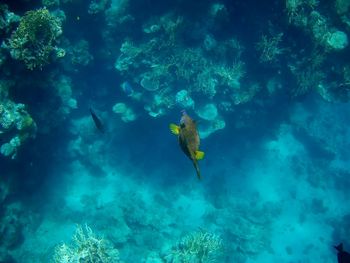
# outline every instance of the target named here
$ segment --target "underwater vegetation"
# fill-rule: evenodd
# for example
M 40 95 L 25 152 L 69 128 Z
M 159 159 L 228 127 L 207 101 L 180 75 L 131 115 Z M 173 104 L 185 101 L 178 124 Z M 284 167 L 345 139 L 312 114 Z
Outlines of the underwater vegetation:
M 350 44 L 350 0 L 217 1 L 79 0 L 2 0 L 0 7 L 0 263 L 85 262 L 201 263 L 208 262 L 246 263 L 259 262 L 336 262 L 336 253 L 348 255 L 338 244 L 344 243 L 344 248 L 350 247 L 350 210 L 348 203 L 350 196 Z M 177 137 L 180 148 L 168 129 L 171 122 L 170 129 Z M 184 158 L 181 149 L 193 164 Z

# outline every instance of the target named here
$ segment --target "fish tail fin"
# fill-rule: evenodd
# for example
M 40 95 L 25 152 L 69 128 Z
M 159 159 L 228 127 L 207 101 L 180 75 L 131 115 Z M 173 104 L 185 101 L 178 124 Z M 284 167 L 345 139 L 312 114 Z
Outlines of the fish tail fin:
M 342 252 L 343 250 L 343 244 L 341 243 L 338 245 L 333 247 L 339 252 Z
M 201 175 L 200 170 L 198 164 L 196 160 L 194 160 L 193 163 L 196 171 L 197 177 L 200 181 L 201 179 Z
M 195 156 L 196 160 L 202 160 L 204 157 L 205 153 L 202 151 L 197 150 L 195 153 Z
M 180 127 L 175 124 L 171 123 L 169 126 L 170 131 L 174 134 L 177 135 L 179 135 L 180 131 Z

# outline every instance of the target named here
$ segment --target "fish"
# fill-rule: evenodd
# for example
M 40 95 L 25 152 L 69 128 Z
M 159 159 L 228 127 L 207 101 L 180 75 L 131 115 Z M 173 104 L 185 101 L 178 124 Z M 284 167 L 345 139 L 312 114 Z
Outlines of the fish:
M 169 128 L 172 133 L 178 137 L 179 144 L 182 150 L 185 154 L 192 162 L 195 168 L 198 179 L 201 179 L 201 175 L 198 163 L 198 160 L 202 160 L 204 157 L 204 152 L 199 150 L 200 143 L 200 139 L 197 128 L 196 122 L 184 111 L 182 111 L 182 116 L 180 120 L 180 126 L 173 123 L 169 124 Z
M 343 250 L 343 244 L 341 243 L 338 245 L 333 247 L 338 251 L 337 257 L 338 259 L 338 263 L 350 263 L 350 253 L 347 252 Z
M 106 132 L 105 131 L 104 125 L 103 124 L 101 120 L 95 113 L 92 109 L 91 107 L 89 108 L 91 116 L 97 129 L 102 133 Z

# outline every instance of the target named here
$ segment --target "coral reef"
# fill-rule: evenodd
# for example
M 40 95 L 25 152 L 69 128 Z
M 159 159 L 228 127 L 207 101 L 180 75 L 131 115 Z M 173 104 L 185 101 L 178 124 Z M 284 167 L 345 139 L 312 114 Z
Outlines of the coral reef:
M 245 103 L 253 98 L 257 90 L 241 86 L 241 80 L 245 73 L 244 64 L 240 59 L 242 47 L 236 39 L 231 39 L 218 42 L 212 35 L 207 34 L 198 47 L 187 46 L 184 40 L 184 30 L 188 21 L 183 17 L 169 13 L 159 18 L 151 20 L 143 24 L 143 38 L 138 45 L 129 39 L 125 40 L 120 49 L 120 54 L 115 63 L 115 68 L 131 86 L 141 86 L 143 89 L 137 101 L 144 103 L 144 108 L 151 117 L 158 117 L 165 114 L 175 107 L 196 109 L 196 100 L 213 101 L 220 104 L 225 97 L 225 102 L 234 105 Z M 207 135 L 213 133 L 216 129 L 212 129 Z
M 52 261 L 54 263 L 61 263 L 65 262 L 68 263 L 83 262 L 92 263 L 96 262 L 107 263 L 122 263 L 119 258 L 119 253 L 117 249 L 113 248 L 109 241 L 102 238 L 97 237 L 93 232 L 91 228 L 86 225 L 85 228 L 78 226 L 75 234 L 73 237 L 73 243 L 71 246 L 66 244 L 65 243 L 57 247 Z
M 350 98 L 349 36 L 350 32 L 349 0 L 320 1 L 314 0 L 256 1 L 256 7 L 243 1 L 183 1 L 105 0 L 20 0 L 16 2 L 7 0 L 8 6 L 0 3 L 0 159 L 1 175 L 14 178 L 18 188 L 10 188 L 6 181 L 0 181 L 0 261 L 35 262 L 48 262 L 47 255 L 54 245 L 71 234 L 72 224 L 87 222 L 106 238 L 98 237 L 88 226 L 78 227 L 71 244 L 63 244 L 57 248 L 52 262 L 120 262 L 118 250 L 131 262 L 164 263 L 195 262 L 266 262 L 311 261 L 307 249 L 291 241 L 286 245 L 277 243 L 279 233 L 288 233 L 277 224 L 281 206 L 294 216 L 295 237 L 316 237 L 304 233 L 307 217 L 319 216 L 323 221 L 344 224 L 335 234 L 346 235 L 349 218 L 346 203 L 340 213 L 341 201 L 349 199 L 349 131 L 344 123 L 349 123 L 348 104 L 331 104 L 327 102 L 348 102 Z M 164 123 L 184 109 L 196 119 L 201 140 L 216 134 L 204 143 L 209 153 L 203 164 L 205 179 L 199 186 L 177 159 Z M 89 112 L 89 107 L 94 109 L 106 126 L 105 134 L 97 133 Z M 35 219 L 26 225 L 21 218 L 30 213 L 32 208 L 44 217 L 45 224 Z M 318 244 L 331 242 L 325 233 L 325 239 L 313 239 L 315 252 L 326 251 Z M 289 210 L 289 203 L 311 212 L 303 214 Z M 26 205 L 12 208 L 9 202 L 21 198 Z M 297 196 L 306 189 L 314 189 L 312 198 Z M 262 164 L 254 163 L 261 155 L 267 156 Z M 303 108 L 295 101 L 312 102 Z M 336 198 L 330 199 L 332 187 L 336 188 Z M 291 185 L 291 191 L 275 181 Z M 291 254 L 302 251 L 300 258 Z M 199 227 L 208 229 L 192 232 Z M 12 175 L 7 169 L 17 170 Z M 181 239 L 184 233 L 192 233 Z
M 2 155 L 7 156 L 13 159 L 16 158 L 18 152 L 21 146 L 27 139 L 35 137 L 36 131 L 36 124 L 26 110 L 24 104 L 17 104 L 9 100 L 7 100 L 0 104 L 0 138 L 2 139 L 1 143 L 0 152 Z
M 9 41 L 8 45 L 12 58 L 22 61 L 28 69 L 32 70 L 36 68 L 40 69 L 51 62 L 51 56 L 61 57 L 64 56 L 64 51 L 56 46 L 58 37 L 62 34 L 61 21 L 50 13 L 46 8 L 36 10 L 27 12 L 21 19 L 18 28 L 13 33 Z
M 180 262 L 187 263 L 199 263 L 220 262 L 220 258 L 222 255 L 224 248 L 221 238 L 217 235 L 202 230 L 195 232 L 190 234 L 182 238 L 180 242 L 172 249 L 170 253 L 164 257 L 164 261 L 168 263 L 176 263 Z

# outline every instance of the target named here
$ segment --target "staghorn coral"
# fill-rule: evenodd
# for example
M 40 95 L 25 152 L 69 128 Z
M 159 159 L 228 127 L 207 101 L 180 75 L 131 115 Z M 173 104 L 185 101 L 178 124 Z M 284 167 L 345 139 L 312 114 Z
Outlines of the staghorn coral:
M 168 263 L 175 263 L 179 262 L 184 263 L 199 263 L 214 262 L 218 262 L 222 254 L 224 248 L 222 240 L 218 235 L 207 232 L 203 230 L 199 230 L 190 234 L 186 236 L 174 247 L 170 253 L 164 257 L 164 261 Z
M 318 88 L 323 82 L 326 76 L 322 69 L 325 59 L 325 54 L 315 49 L 310 56 L 300 60 L 294 65 L 289 65 L 291 72 L 295 77 L 297 84 L 296 86 L 292 88 L 291 93 L 292 96 L 295 97 L 303 95 L 307 93 L 311 90 L 317 90 Z
M 260 52 L 260 62 L 266 63 L 271 63 L 276 61 L 278 56 L 282 54 L 283 50 L 279 47 L 280 43 L 282 40 L 283 33 L 281 33 L 274 36 L 269 37 L 265 35 L 262 36 L 260 40 L 256 45 L 256 49 Z
M 71 246 L 66 245 L 68 244 L 63 244 L 57 247 L 54 254 L 53 258 L 52 263 L 75 263 L 79 262 L 92 263 L 122 263 L 119 258 L 119 252 L 117 249 L 113 248 L 109 241 L 102 238 L 97 237 L 93 232 L 91 228 L 86 225 L 84 230 L 82 226 L 78 226 L 75 234 L 73 237 L 74 244 Z
M 14 32 L 8 42 L 8 47 L 10 51 L 12 58 L 22 61 L 28 69 L 32 70 L 36 68 L 42 69 L 43 66 L 50 63 L 50 58 L 53 54 L 57 57 L 65 56 L 63 50 L 58 48 L 55 46 L 57 39 L 62 33 L 61 23 L 59 19 L 53 16 L 46 8 L 29 11 L 21 18 L 18 28 Z
M 286 0 L 286 9 L 290 25 L 291 24 L 293 24 L 297 26 L 306 26 L 308 22 L 308 16 L 311 10 L 313 10 L 319 5 L 319 1 L 317 0 Z

